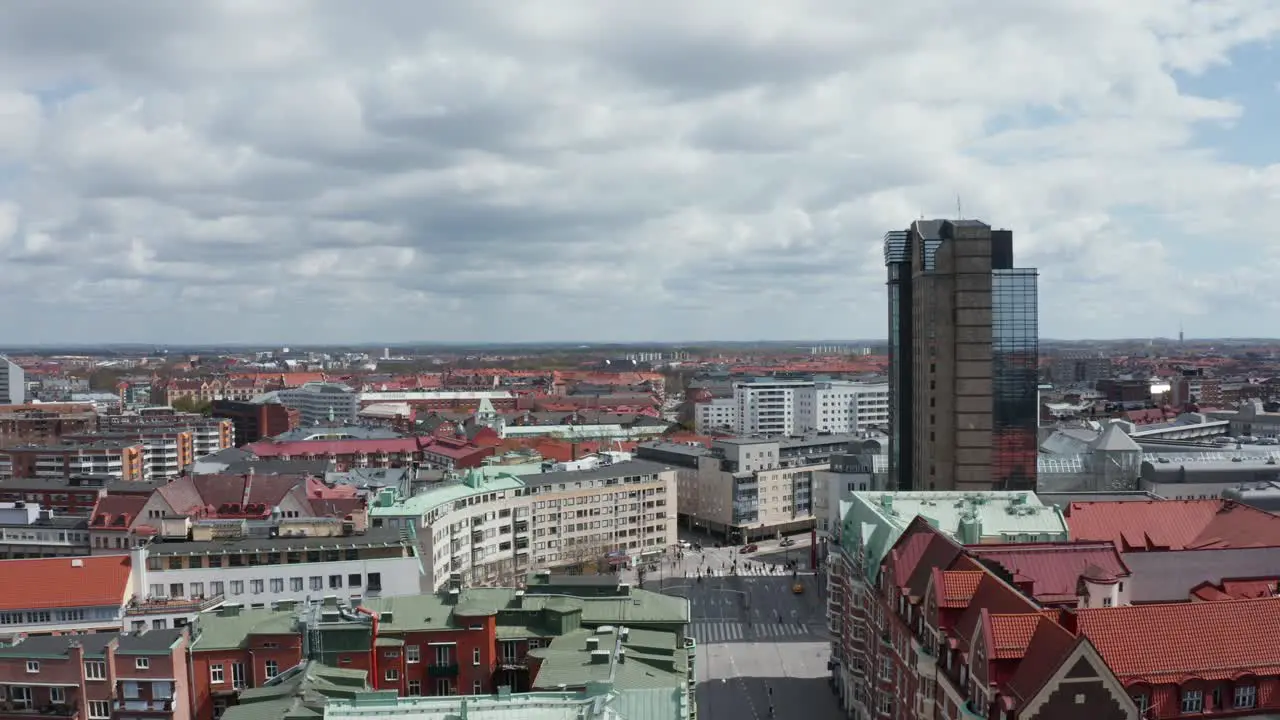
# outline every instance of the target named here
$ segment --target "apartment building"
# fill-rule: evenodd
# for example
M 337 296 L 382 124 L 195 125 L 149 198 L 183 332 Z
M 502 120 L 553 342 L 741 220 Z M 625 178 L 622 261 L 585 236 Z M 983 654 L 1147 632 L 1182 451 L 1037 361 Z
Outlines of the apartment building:
M 0 559 L 43 558 L 88 555 L 90 548 L 90 536 L 87 517 L 63 516 L 52 510 L 41 508 L 37 503 L 17 502 L 0 502 Z
M 405 467 L 422 463 L 424 447 L 433 441 L 428 437 L 413 436 L 409 437 L 377 438 L 314 439 L 294 441 L 283 441 L 278 439 L 264 440 L 244 447 L 260 459 L 277 458 L 283 460 L 328 460 L 339 472 L 357 468 L 386 468 Z
M 197 457 L 214 453 L 234 446 L 237 441 L 234 424 L 231 420 L 223 418 L 209 418 L 196 414 L 178 412 L 167 406 L 141 408 L 132 413 L 103 415 L 99 417 L 99 429 L 105 431 L 132 432 L 187 432 L 191 434 L 192 453 Z
M 142 442 L 132 441 L 98 440 L 91 442 L 70 442 L 44 445 L 30 444 L 0 449 L 0 475 L 10 475 L 15 478 L 29 478 L 67 480 L 74 476 L 93 475 L 107 475 L 115 480 L 140 481 L 148 479 L 149 469 L 145 457 L 146 448 Z
M 454 573 L 470 584 L 510 583 L 531 569 L 596 564 L 610 555 L 617 560 L 655 555 L 676 543 L 676 471 L 659 463 L 634 460 L 583 470 L 537 473 L 518 477 L 505 474 L 488 476 L 472 469 L 459 481 L 449 481 L 408 498 L 398 497 L 393 489 L 382 490 L 370 509 L 371 523 L 396 528 L 415 528 L 422 544 L 425 570 L 432 588 L 442 587 Z
M 142 716 L 159 720 L 190 720 L 191 714 L 188 674 L 188 637 L 180 629 L 136 634 L 113 633 L 32 637 L 20 638 L 15 644 L 0 646 L 0 685 L 5 689 L 0 704 L 0 715 L 8 717 L 40 716 L 76 720 L 101 720 Z
M 22 367 L 11 361 L 6 357 L 0 354 L 0 405 L 22 405 L 26 400 L 26 388 L 25 373 Z
M 861 435 L 837 434 L 818 434 L 788 438 L 741 437 L 714 439 L 711 448 L 667 442 L 644 443 L 636 448 L 636 458 L 665 463 L 677 469 L 678 485 L 678 505 L 681 519 L 687 526 L 718 535 L 731 542 L 743 542 L 814 529 L 814 487 L 815 473 L 828 469 L 831 457 L 850 451 L 851 445 L 866 441 Z
M 1038 371 L 1037 272 L 1031 268 L 1013 268 L 1012 233 L 974 220 L 919 220 L 907 230 L 886 233 L 883 253 L 888 272 L 889 320 L 891 474 L 897 489 L 950 490 L 1035 489 L 1038 411 L 1037 403 Z
M 211 522 L 206 539 L 174 542 L 157 542 L 131 550 L 134 586 L 139 597 L 149 600 L 203 600 L 219 598 L 258 608 L 280 600 L 316 600 L 328 594 L 355 601 L 368 597 L 418 594 L 423 586 L 421 564 L 411 533 L 388 528 L 373 528 L 363 533 L 344 533 L 341 523 L 335 520 L 309 519 L 281 524 L 274 535 L 267 537 L 244 537 L 234 525 L 227 532 Z
M 792 379 L 754 378 L 732 384 L 732 398 L 717 398 L 708 393 L 700 394 L 694 404 L 694 421 L 697 432 L 728 431 L 740 435 L 788 436 L 813 432 L 850 433 L 888 427 L 888 383 L 817 379 Z
M 693 403 L 693 415 L 695 431 L 699 434 L 707 434 L 715 432 L 724 433 L 737 433 L 739 428 L 738 399 L 734 397 L 713 397 L 708 393 Z
M 274 394 L 281 404 L 298 411 L 300 424 L 304 427 L 337 422 L 355 423 L 360 406 L 360 395 L 349 386 L 327 382 L 309 382 L 300 387 L 278 390 Z
M 298 674 L 339 683 L 349 692 L 379 691 L 383 713 L 401 714 L 427 701 L 444 710 L 461 699 L 494 705 L 484 717 L 528 718 L 535 707 L 526 702 L 494 703 L 495 697 L 542 699 L 548 686 L 580 702 L 588 686 L 647 696 L 648 715 L 607 714 L 617 720 L 645 717 L 696 718 L 694 641 L 684 637 L 689 620 L 688 601 L 618 584 L 612 577 L 562 577 L 541 573 L 529 577 L 523 589 L 450 587 L 433 594 L 367 600 L 355 607 L 331 596 L 312 606 L 278 602 L 274 608 L 254 609 L 231 604 L 200 616 L 192 627 L 191 672 L 195 719 L 285 717 L 299 698 L 313 712 L 330 716 L 335 700 L 319 692 L 304 698 L 291 689 Z M 665 705 L 656 707 L 654 689 L 661 689 Z M 506 706 L 513 712 L 496 715 L 490 711 Z M 601 650 L 609 650 L 608 662 L 602 662 Z
M 55 441 L 64 434 L 90 432 L 96 427 L 97 413 L 92 403 L 41 403 L 36 404 L 0 406 L 0 439 L 19 442 Z
M 139 442 L 144 446 L 143 456 L 145 467 L 144 478 L 160 480 L 177 477 L 182 471 L 193 463 L 195 455 L 193 432 L 165 427 L 114 425 L 108 430 L 91 433 L 64 435 L 63 440 L 69 442 L 91 443 L 100 441 Z
M 512 392 L 505 390 L 458 390 L 425 390 L 370 392 L 359 393 L 359 402 L 362 407 L 375 404 L 392 403 L 404 403 L 415 411 L 452 410 L 460 408 L 480 407 L 486 400 L 492 408 L 501 411 L 516 410 L 517 398 Z

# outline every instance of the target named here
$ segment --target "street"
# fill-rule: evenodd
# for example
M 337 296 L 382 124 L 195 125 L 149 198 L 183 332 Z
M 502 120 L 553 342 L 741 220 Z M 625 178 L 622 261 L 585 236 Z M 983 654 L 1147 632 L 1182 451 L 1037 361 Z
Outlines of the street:
M 748 555 L 738 554 L 739 547 L 716 548 L 704 538 L 697 538 L 706 544 L 701 552 L 685 549 L 683 561 L 663 559 L 656 571 L 645 572 L 644 588 L 689 598 L 691 607 L 691 635 L 697 640 L 698 710 L 703 720 L 768 720 L 772 704 L 775 717 L 781 720 L 836 720 L 843 717 L 828 681 L 829 641 L 826 634 L 825 599 L 817 577 L 808 568 L 809 547 L 807 537 L 789 548 L 779 548 L 777 541 L 758 543 L 761 551 Z M 788 559 L 799 560 L 802 571 L 795 577 L 784 567 Z M 797 581 L 804 585 L 804 594 L 793 594 L 792 585 Z M 714 575 L 698 580 L 699 570 L 709 568 Z M 737 561 L 739 574 L 729 571 Z M 636 581 L 634 570 L 627 579 Z

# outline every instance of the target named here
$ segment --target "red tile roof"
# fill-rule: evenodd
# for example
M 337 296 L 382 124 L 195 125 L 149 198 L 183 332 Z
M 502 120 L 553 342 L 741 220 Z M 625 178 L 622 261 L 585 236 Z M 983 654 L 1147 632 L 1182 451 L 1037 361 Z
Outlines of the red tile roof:
M 422 442 L 428 438 L 407 437 L 403 438 L 375 439 L 317 440 L 282 442 L 265 441 L 251 444 L 245 448 L 261 458 L 274 457 L 285 455 L 300 457 L 304 456 L 349 455 L 364 453 L 414 453 L 419 451 Z
M 1266 578 L 1245 578 L 1223 579 L 1218 585 L 1206 580 L 1192 589 L 1190 594 L 1192 600 L 1205 601 L 1215 601 L 1271 597 L 1275 595 L 1280 587 L 1280 577 L 1270 577 Z
M 1043 618 L 1037 623 L 1017 668 L 1007 684 L 1008 694 L 1020 704 L 1026 703 L 1041 689 L 1081 640 L 1050 618 Z
M 958 647 L 967 652 L 972 644 L 972 633 L 976 630 L 984 612 L 998 614 L 1034 614 L 1040 612 L 1040 608 L 1012 587 L 990 573 L 984 573 L 967 608 L 956 623 L 954 628 Z
M 149 495 L 106 495 L 99 498 L 94 508 L 91 518 L 91 529 L 96 530 L 113 530 L 123 532 L 128 531 L 130 526 L 136 519 L 149 500 Z M 122 520 L 120 524 L 115 524 L 118 520 Z
M 1132 575 L 1111 542 L 1079 542 L 1075 543 L 1032 543 L 970 546 L 967 551 L 981 559 L 996 563 L 1011 575 L 1014 583 L 1020 586 L 1029 585 L 1031 594 L 1041 603 L 1062 603 L 1076 600 L 1078 581 L 1083 574 L 1100 581 L 1115 581 Z
M 935 588 L 937 595 L 937 606 L 941 608 L 967 608 L 982 578 L 987 573 L 983 571 L 943 571 L 935 568 L 936 573 Z
M 1023 657 L 1029 645 L 1040 620 L 1044 619 L 1042 613 L 998 614 L 984 613 L 983 630 L 990 659 L 1017 659 Z
M 1124 683 L 1139 681 L 1152 684 L 1179 683 L 1189 677 L 1212 681 L 1230 679 L 1247 674 L 1262 676 L 1280 675 L 1280 604 L 1280 598 L 1256 599 L 1082 609 L 1073 614 L 1077 632 L 1088 637 L 1117 677 Z
M 1139 502 L 1091 502 L 1073 503 L 1069 506 L 1068 521 L 1072 540 L 1112 541 L 1121 552 L 1153 550 L 1217 549 L 1248 547 L 1280 547 L 1280 517 L 1246 505 L 1223 499 L 1171 500 Z
M 92 557 L 0 560 L 0 611 L 87 607 L 121 606 L 125 601 L 130 579 L 130 557 L 126 555 L 105 555 Z

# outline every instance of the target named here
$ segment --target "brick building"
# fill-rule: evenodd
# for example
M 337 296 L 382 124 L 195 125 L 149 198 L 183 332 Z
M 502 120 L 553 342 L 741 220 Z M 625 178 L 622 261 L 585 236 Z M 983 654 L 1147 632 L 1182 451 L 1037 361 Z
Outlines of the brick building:
M 17 478 L 66 479 L 79 475 L 108 475 L 116 480 L 141 481 L 148 477 L 144 443 L 137 441 L 103 440 L 83 443 L 73 442 L 43 445 L 22 445 L 0 449 L 0 475 L 8 474 Z
M 91 431 L 96 427 L 97 414 L 92 403 L 43 403 L 39 404 L 11 405 L 0 406 L 0 440 L 30 442 L 55 440 L 64 434 Z
M 157 720 L 189 720 L 191 716 L 187 662 L 188 639 L 182 630 L 164 630 L 137 634 L 102 633 L 98 634 L 26 637 L 11 645 L 0 646 L 0 684 L 6 691 L 0 703 L 0 717 L 23 717 L 38 716 L 78 720 L 135 717 L 145 717 Z
M 300 412 L 277 402 L 261 402 L 230 400 L 214 400 L 211 406 L 211 415 L 216 418 L 230 420 L 233 424 L 236 443 L 240 445 L 256 442 L 294 430 L 300 425 Z

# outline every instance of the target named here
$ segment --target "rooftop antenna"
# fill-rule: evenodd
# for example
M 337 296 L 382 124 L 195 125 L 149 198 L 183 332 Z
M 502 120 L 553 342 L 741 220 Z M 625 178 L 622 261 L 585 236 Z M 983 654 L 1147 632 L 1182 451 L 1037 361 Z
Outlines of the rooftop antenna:
M 956 202 L 957 208 L 957 220 L 963 220 L 964 218 L 962 210 L 961 198 L 959 194 L 957 194 Z

